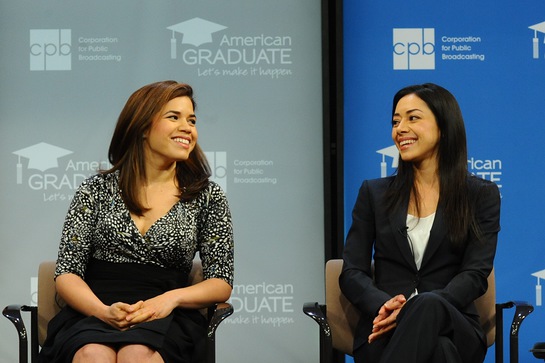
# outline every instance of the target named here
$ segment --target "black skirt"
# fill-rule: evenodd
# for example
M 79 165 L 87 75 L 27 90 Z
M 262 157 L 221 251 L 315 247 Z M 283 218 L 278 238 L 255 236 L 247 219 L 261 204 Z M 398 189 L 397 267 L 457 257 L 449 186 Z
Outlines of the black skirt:
M 166 363 L 202 363 L 205 355 L 207 321 L 198 310 L 176 309 L 168 317 L 138 324 L 127 330 L 121 331 L 92 316 L 88 318 L 67 306 L 49 322 L 46 341 L 40 352 L 39 362 L 44 363 L 71 362 L 76 351 L 84 345 L 90 343 L 106 344 L 115 347 L 131 344 L 144 344 L 159 352 Z M 116 302 L 134 303 L 140 300 L 148 299 L 173 289 L 187 286 L 187 276 L 181 276 L 181 271 L 154 266 L 126 263 L 110 263 L 93 259 L 86 270 L 86 282 L 104 304 L 110 305 Z

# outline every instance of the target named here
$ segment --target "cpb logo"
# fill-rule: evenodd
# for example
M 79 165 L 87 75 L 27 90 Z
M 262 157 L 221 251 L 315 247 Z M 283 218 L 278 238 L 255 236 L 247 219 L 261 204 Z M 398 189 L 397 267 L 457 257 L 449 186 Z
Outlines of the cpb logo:
M 212 174 L 210 180 L 215 181 L 226 193 L 227 191 L 227 152 L 217 152 L 204 152 L 205 155 L 211 168 Z
M 393 28 L 393 70 L 431 70 L 435 69 L 435 32 L 434 28 L 415 28 L 397 29 Z
M 71 70 L 71 29 L 30 29 L 30 71 L 59 70 Z

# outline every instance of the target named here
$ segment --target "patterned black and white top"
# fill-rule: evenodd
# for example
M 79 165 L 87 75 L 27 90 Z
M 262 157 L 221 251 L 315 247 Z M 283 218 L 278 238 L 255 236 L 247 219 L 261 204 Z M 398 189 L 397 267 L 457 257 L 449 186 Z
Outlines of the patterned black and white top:
M 221 278 L 233 286 L 234 268 L 234 246 L 231 216 L 227 200 L 223 191 L 216 183 L 212 182 L 192 201 L 176 203 L 168 213 L 153 224 L 143 236 L 136 227 L 122 198 L 118 184 L 118 172 L 104 175 L 99 174 L 86 179 L 77 190 L 69 208 L 64 225 L 59 250 L 55 276 L 65 273 L 75 273 L 84 279 L 88 260 L 92 257 L 107 262 L 150 264 L 168 268 L 179 269 L 182 273 L 189 274 L 197 250 L 202 261 L 204 278 Z

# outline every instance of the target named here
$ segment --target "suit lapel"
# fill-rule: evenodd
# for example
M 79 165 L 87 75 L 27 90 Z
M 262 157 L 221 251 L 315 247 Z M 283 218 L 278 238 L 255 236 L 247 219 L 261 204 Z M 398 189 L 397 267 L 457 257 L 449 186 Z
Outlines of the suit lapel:
M 442 208 L 441 208 L 439 204 L 430 233 L 429 241 L 426 248 L 424 254 L 422 262 L 421 268 L 426 265 L 442 243 L 446 236 L 446 227 Z
M 407 263 L 413 267 L 417 270 L 413 255 L 410 248 L 407 236 L 406 224 L 407 218 L 407 205 L 405 205 L 400 212 L 397 212 L 389 216 L 390 223 L 392 230 L 392 232 L 395 237 L 396 243 L 401 251 L 403 256 Z

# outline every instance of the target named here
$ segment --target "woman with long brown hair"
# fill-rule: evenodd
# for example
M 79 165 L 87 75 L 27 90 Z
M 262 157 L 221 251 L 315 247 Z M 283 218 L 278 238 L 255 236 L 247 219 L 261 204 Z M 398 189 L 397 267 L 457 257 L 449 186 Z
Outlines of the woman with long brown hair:
M 233 281 L 233 239 L 231 217 L 225 194 L 218 185 L 209 180 L 210 172 L 206 159 L 197 142 L 197 121 L 193 91 L 189 85 L 172 81 L 163 81 L 144 86 L 131 95 L 120 115 L 109 148 L 109 159 L 112 167 L 85 180 L 76 193 L 67 213 L 61 238 L 55 275 L 57 292 L 68 305 L 50 322 L 47 339 L 40 353 L 41 362 L 202 362 L 207 322 L 198 309 L 230 298 Z M 202 261 L 205 281 L 187 287 L 187 278 L 197 251 Z

